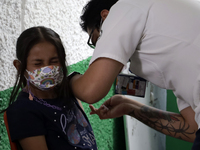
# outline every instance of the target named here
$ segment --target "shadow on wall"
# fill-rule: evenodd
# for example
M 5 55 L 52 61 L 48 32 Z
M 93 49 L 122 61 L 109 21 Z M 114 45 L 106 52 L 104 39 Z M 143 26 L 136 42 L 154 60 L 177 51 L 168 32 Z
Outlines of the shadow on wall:
M 113 138 L 115 139 L 113 143 L 113 149 L 116 150 L 125 150 L 126 148 L 125 138 L 124 125 L 123 117 L 119 117 L 119 118 L 114 119 L 114 123 L 115 125 L 113 129 Z

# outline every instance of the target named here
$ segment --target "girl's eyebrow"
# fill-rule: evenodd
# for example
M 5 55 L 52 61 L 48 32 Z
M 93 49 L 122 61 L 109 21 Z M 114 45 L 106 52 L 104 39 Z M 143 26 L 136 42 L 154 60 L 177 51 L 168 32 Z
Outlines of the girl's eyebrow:
M 34 59 L 31 61 L 43 61 L 43 59 Z M 50 60 L 59 59 L 57 56 L 55 57 L 50 58 Z
M 34 59 L 31 61 L 42 61 L 42 59 Z

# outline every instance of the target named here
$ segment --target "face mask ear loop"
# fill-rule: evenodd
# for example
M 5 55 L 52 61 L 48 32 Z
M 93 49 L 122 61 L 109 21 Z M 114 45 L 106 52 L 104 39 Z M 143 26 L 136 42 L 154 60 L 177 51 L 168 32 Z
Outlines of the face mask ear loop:
M 29 83 L 30 77 L 30 75 L 27 81 L 28 88 L 29 96 L 29 100 L 33 101 L 31 100 L 33 100 L 33 96 L 32 96 Z

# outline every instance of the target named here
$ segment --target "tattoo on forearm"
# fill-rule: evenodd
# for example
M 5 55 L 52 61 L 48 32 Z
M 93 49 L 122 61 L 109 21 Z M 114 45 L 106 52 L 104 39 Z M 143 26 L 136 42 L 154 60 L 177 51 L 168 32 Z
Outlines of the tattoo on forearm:
M 142 106 L 140 110 L 140 112 L 132 111 L 129 115 L 134 117 L 142 122 L 147 125 L 161 132 L 163 132 L 163 130 L 166 130 L 168 135 L 181 139 L 182 139 L 183 136 L 187 138 L 189 138 L 189 134 L 190 135 L 195 133 L 195 131 L 191 132 L 191 130 L 189 133 L 190 124 L 186 125 L 185 121 L 180 121 L 179 117 L 181 116 L 178 114 L 172 113 L 168 113 L 161 111 L 157 109 L 153 109 L 150 107 L 146 106 Z M 179 127 L 177 128 L 175 128 L 174 123 L 176 123 L 179 122 Z M 163 120 L 165 120 L 168 122 L 163 123 Z M 177 135 L 178 134 L 180 135 Z

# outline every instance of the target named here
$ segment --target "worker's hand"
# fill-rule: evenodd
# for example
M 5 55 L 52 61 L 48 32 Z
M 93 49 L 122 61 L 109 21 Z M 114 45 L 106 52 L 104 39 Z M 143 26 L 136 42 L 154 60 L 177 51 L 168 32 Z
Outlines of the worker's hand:
M 89 105 L 89 106 L 91 110 L 90 114 L 96 114 L 98 115 L 100 119 L 104 119 L 113 118 L 121 117 L 121 116 L 129 114 L 132 109 L 132 105 L 129 100 L 128 100 L 122 95 L 115 95 L 109 99 L 102 104 L 99 109 L 96 109 L 93 105 Z

